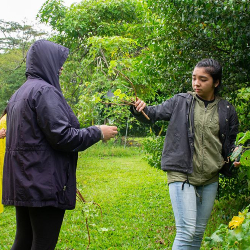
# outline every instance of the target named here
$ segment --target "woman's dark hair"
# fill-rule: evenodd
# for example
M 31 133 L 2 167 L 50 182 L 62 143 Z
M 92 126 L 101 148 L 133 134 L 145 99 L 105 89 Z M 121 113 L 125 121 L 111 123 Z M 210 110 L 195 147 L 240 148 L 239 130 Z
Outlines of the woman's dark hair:
M 215 94 L 217 94 L 218 93 L 220 88 L 221 88 L 222 82 L 222 67 L 219 62 L 213 59 L 203 59 L 195 66 L 198 67 L 204 67 L 206 72 L 212 76 L 214 84 L 217 80 L 219 80 L 219 84 L 215 89 Z

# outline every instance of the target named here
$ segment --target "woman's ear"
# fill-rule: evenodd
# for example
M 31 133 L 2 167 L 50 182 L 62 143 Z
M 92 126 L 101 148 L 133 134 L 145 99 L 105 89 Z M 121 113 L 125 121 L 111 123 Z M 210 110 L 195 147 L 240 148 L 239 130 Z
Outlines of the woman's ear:
M 214 84 L 214 86 L 215 88 L 219 86 L 219 80 L 217 80 Z

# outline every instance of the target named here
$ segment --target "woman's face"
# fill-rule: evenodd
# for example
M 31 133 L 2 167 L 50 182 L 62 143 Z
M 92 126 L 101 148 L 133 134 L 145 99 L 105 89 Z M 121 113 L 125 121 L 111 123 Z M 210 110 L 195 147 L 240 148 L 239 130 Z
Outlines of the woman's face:
M 218 81 L 214 83 L 213 80 L 212 76 L 208 73 L 207 74 L 204 67 L 195 67 L 192 76 L 192 86 L 197 95 L 203 99 L 209 101 L 214 99 L 214 89 L 219 85 L 219 81 Z

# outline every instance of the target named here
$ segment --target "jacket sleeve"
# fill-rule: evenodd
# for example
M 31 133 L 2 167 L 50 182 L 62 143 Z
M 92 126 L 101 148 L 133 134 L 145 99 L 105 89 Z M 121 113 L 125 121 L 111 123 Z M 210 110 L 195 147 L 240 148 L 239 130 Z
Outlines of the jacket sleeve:
M 61 93 L 52 87 L 45 87 L 37 93 L 34 99 L 36 115 L 37 115 L 37 121 L 40 128 L 44 134 L 47 140 L 52 147 L 57 150 L 71 152 L 75 152 L 82 151 L 86 149 L 101 139 L 101 131 L 97 127 L 93 126 L 87 128 L 79 129 L 72 127 L 70 116 L 69 108 L 64 98 Z
M 232 172 L 232 168 L 231 167 L 232 163 L 231 161 L 227 162 L 227 158 L 229 155 L 235 148 L 235 142 L 238 132 L 238 128 L 239 124 L 237 114 L 234 107 L 229 103 L 227 102 L 223 102 L 226 103 L 222 106 L 225 106 L 228 111 L 226 116 L 222 116 L 222 120 L 225 120 L 227 125 L 222 130 L 220 134 L 220 138 L 222 142 L 223 147 L 222 154 L 225 160 L 225 164 L 220 171 L 224 176 L 228 177 L 232 177 L 234 176 L 234 172 Z
M 232 152 L 236 146 L 235 147 L 235 143 L 238 132 L 239 123 L 237 115 L 235 108 L 231 105 L 230 104 L 229 121 L 229 137 L 230 147 L 230 151 Z
M 147 120 L 142 113 L 140 113 L 135 110 L 134 106 L 131 106 L 130 110 L 134 117 L 139 121 L 145 123 L 154 123 L 161 120 L 169 121 L 173 112 L 175 107 L 176 107 L 177 96 L 175 96 L 171 98 L 162 103 L 162 104 L 154 106 L 147 106 L 144 108 L 144 112 L 149 116 L 150 120 Z

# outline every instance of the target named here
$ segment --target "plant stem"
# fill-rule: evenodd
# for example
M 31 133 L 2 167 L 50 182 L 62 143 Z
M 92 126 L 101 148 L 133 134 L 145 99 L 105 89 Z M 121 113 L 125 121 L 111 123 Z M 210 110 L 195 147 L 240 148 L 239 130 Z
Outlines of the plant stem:
M 89 249 L 90 243 L 90 234 L 88 224 L 88 220 L 86 217 L 86 226 L 88 234 L 88 245 L 86 249 Z

